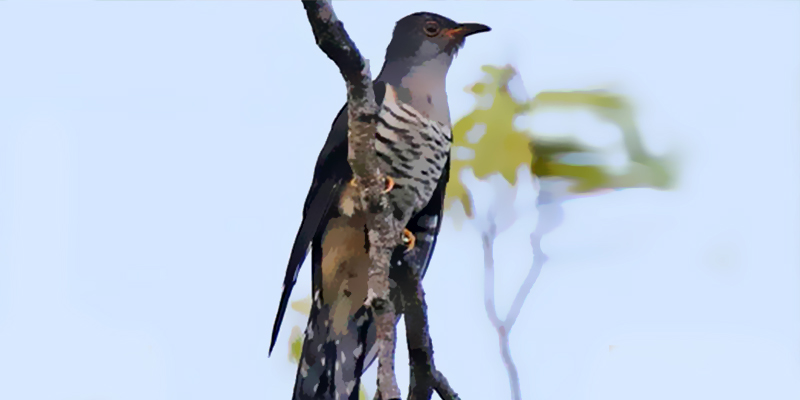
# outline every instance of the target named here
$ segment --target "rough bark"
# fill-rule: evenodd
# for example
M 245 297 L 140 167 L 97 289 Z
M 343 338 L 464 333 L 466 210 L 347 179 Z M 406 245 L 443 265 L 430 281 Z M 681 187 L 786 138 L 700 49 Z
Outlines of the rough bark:
M 402 228 L 391 215 L 387 197 L 384 193 L 385 175 L 380 169 L 374 147 L 378 107 L 375 100 L 368 62 L 364 59 L 336 16 L 329 1 L 302 1 L 318 46 L 338 67 L 347 87 L 348 119 L 348 158 L 361 199 L 360 209 L 367 213 L 367 225 L 372 265 L 368 273 L 369 278 L 367 305 L 372 308 L 377 330 L 378 362 L 378 390 L 375 397 L 379 399 L 400 399 L 400 394 L 394 370 L 394 354 L 396 343 L 396 314 L 395 305 L 390 296 L 389 271 L 393 251 L 400 244 Z M 432 342 L 429 334 L 426 303 L 420 280 L 409 265 L 405 265 L 403 275 L 397 280 L 402 295 L 398 297 L 402 302 L 398 306 L 405 314 L 412 377 L 409 392 L 409 399 L 429 400 L 434 389 L 444 400 L 458 400 L 458 396 L 450 386 L 446 378 L 434 367 Z M 409 262 L 422 262 L 412 258 Z
M 367 213 L 367 225 L 370 247 L 369 254 L 372 262 L 368 273 L 369 279 L 367 305 L 372 308 L 377 330 L 378 362 L 378 393 L 381 399 L 400 399 L 400 393 L 394 372 L 395 326 L 396 315 L 393 304 L 389 298 L 389 270 L 392 251 L 400 242 L 402 227 L 392 218 L 388 205 L 388 200 L 383 191 L 385 187 L 385 176 L 380 169 L 374 147 L 378 107 L 375 100 L 368 62 L 364 59 L 336 16 L 329 1 L 303 1 L 318 46 L 338 67 L 346 83 L 347 88 L 349 161 L 361 199 L 361 209 Z

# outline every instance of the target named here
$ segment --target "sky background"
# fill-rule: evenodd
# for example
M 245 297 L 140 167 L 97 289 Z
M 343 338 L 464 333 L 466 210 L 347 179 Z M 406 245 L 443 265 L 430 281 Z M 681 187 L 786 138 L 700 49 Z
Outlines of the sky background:
M 305 316 L 289 310 L 275 353 L 268 359 L 269 337 L 287 261 L 319 149 L 346 94 L 336 67 L 317 47 L 299 2 L 172 2 L 27 3 L 0 1 L 0 399 L 55 399 L 288 399 L 296 370 L 287 357 L 291 326 L 305 326 Z M 377 75 L 395 21 L 414 11 L 434 11 L 456 20 L 486 23 L 494 31 L 469 38 L 447 76 L 453 121 L 471 111 L 475 99 L 462 89 L 481 78 L 480 65 L 515 65 L 530 97 L 543 90 L 609 88 L 631 97 L 647 148 L 658 154 L 679 148 L 683 170 L 678 191 L 628 190 L 566 202 L 564 224 L 542 241 L 549 257 L 512 332 L 511 343 L 525 399 L 800 399 L 800 131 L 800 2 L 460 2 L 335 2 L 334 8 Z M 447 219 L 425 282 L 437 364 L 464 399 L 510 398 L 508 383 L 482 299 L 483 269 L 479 232 L 469 223 L 459 230 Z M 496 244 L 498 311 L 504 316 L 531 262 L 528 236 L 536 217 L 527 216 L 503 232 Z M 609 135 L 609 128 L 582 112 L 530 118 L 526 123 L 543 133 L 571 133 L 591 143 Z M 300 299 L 309 294 L 310 273 L 306 264 L 292 298 Z M 403 393 L 407 392 L 406 356 L 402 344 L 398 350 L 398 375 Z M 374 371 L 366 379 L 373 394 Z

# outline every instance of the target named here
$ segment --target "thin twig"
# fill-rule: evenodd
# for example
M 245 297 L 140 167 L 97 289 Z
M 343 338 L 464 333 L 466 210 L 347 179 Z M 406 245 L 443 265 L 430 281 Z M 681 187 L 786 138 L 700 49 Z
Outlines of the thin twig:
M 508 337 L 510 329 L 507 329 L 504 323 L 498 318 L 495 305 L 494 274 L 493 246 L 496 235 L 496 230 L 493 219 L 490 215 L 490 226 L 487 232 L 482 233 L 484 256 L 484 300 L 487 316 L 498 333 L 501 356 L 508 373 L 512 394 L 512 400 L 521 400 L 521 395 L 518 374 L 516 367 L 511 356 L 509 340 Z
M 535 232 L 530 235 L 530 241 L 533 253 L 533 262 L 529 270 L 523 283 L 517 293 L 504 323 L 505 326 L 509 332 L 513 327 L 524 303 L 533 286 L 539 275 L 544 264 L 548 258 L 541 249 L 541 235 Z
M 487 315 L 490 321 L 495 328 L 502 325 L 502 321 L 498 318 L 495 305 L 494 282 L 494 271 L 493 248 L 493 244 L 495 237 L 495 231 L 494 222 L 491 220 L 489 230 L 483 233 L 482 237 L 484 256 L 484 302 Z
M 400 394 L 394 371 L 395 329 L 395 308 L 389 297 L 389 271 L 391 252 L 394 247 L 400 244 L 400 228 L 390 215 L 387 197 L 381 192 L 385 185 L 374 148 L 375 126 L 378 109 L 374 96 L 368 62 L 364 59 L 336 16 L 329 0 L 316 1 L 303 1 L 316 41 L 321 50 L 336 64 L 347 85 L 348 113 L 348 158 L 361 198 L 359 209 L 367 214 L 367 224 L 370 246 L 369 255 L 372 262 L 368 272 L 368 292 L 367 305 L 373 308 L 376 326 L 378 353 L 378 391 L 383 400 L 400 399 Z
M 493 245 L 496 235 L 496 229 L 493 217 L 489 215 L 489 228 L 482 235 L 484 255 L 485 276 L 484 283 L 484 297 L 487 316 L 498 333 L 502 358 L 508 373 L 512 394 L 512 399 L 521 400 L 521 392 L 518 373 L 510 352 L 509 335 L 534 284 L 548 258 L 541 248 L 541 239 L 543 235 L 556 227 L 560 221 L 560 204 L 555 210 L 549 210 L 552 215 L 546 216 L 554 218 L 547 218 L 543 215 L 544 209 L 543 205 L 549 201 L 549 193 L 540 189 L 539 195 L 537 199 L 537 208 L 540 214 L 535 228 L 530 237 L 530 242 L 533 254 L 533 261 L 524 281 L 516 294 L 505 320 L 501 321 L 497 315 L 495 304 Z

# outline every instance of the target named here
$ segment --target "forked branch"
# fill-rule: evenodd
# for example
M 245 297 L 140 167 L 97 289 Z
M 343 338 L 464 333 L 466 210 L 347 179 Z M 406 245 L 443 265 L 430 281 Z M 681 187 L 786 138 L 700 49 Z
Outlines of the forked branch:
M 367 305 L 372 308 L 377 330 L 378 366 L 378 392 L 383 400 L 400 399 L 400 394 L 394 371 L 394 353 L 396 337 L 395 324 L 396 317 L 393 303 L 389 300 L 389 269 L 392 250 L 399 244 L 401 228 L 391 216 L 386 195 L 382 192 L 385 185 L 374 148 L 377 109 L 368 62 L 364 59 L 336 16 L 329 0 L 316 1 L 303 1 L 317 44 L 338 67 L 347 85 L 349 161 L 361 199 L 360 210 L 366 213 L 368 234 L 370 246 L 369 255 L 372 262 L 368 274 L 369 278 Z

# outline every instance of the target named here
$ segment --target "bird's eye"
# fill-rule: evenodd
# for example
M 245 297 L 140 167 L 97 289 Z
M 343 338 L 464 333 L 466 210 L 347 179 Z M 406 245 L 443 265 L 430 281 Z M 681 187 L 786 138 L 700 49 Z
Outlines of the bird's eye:
M 439 24 L 434 21 L 428 21 L 424 26 L 424 31 L 426 35 L 431 36 L 435 36 L 439 33 L 440 29 Z

